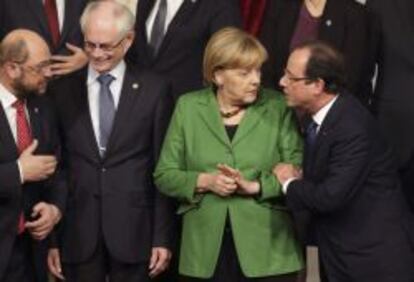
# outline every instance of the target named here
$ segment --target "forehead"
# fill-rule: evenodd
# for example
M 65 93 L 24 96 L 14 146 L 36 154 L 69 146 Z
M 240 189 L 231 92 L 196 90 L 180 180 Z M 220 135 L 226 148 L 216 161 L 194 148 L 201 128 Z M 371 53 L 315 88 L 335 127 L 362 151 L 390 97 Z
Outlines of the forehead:
M 43 42 L 34 42 L 30 43 L 30 41 L 28 45 L 29 56 L 27 62 L 32 64 L 36 64 L 45 61 L 49 60 L 51 55 L 48 46 Z
M 114 18 L 107 15 L 100 15 L 100 13 L 94 12 L 96 13 L 92 13 L 86 27 L 84 37 L 85 35 L 85 39 L 93 41 L 91 39 L 97 40 L 100 42 L 109 42 L 117 38 L 119 32 Z
M 306 49 L 298 49 L 294 51 L 293 51 L 288 59 L 287 68 L 289 71 L 295 74 L 303 74 L 305 70 L 310 53 L 310 51 Z

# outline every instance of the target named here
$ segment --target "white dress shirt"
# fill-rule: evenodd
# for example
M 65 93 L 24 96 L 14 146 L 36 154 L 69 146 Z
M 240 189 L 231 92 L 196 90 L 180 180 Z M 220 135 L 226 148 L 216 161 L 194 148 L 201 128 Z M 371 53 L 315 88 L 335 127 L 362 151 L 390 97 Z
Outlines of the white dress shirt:
M 316 132 L 318 133 L 322 124 L 328 113 L 331 108 L 339 96 L 337 94 L 335 97 L 324 106 L 316 113 L 312 116 L 312 120 L 317 124 Z M 292 181 L 298 179 L 295 177 L 291 177 L 293 178 L 290 178 L 286 181 L 285 182 L 282 187 L 282 191 L 285 195 L 286 193 L 289 185 Z
M 15 107 L 13 107 L 13 105 L 17 100 L 16 96 L 14 95 L 0 83 L 0 103 L 5 113 L 6 117 L 8 121 L 9 127 L 11 131 L 16 144 L 17 144 L 17 128 L 16 119 L 17 111 Z M 20 175 L 20 179 L 23 184 L 23 172 L 19 161 L 17 159 L 17 163 Z M 26 113 L 26 117 L 29 119 L 27 108 L 25 109 Z
M 58 17 L 59 28 L 60 32 L 62 32 L 64 20 L 65 8 L 65 2 L 66 0 L 54 0 L 56 1 L 56 5 Z M 46 0 L 43 0 L 43 5 L 45 1 Z M 67 0 L 69 1 L 71 1 L 72 0 Z
M 166 32 L 170 24 L 184 0 L 167 0 L 167 12 L 164 30 L 164 35 Z M 148 37 L 151 35 L 152 29 L 158 9 L 158 8 L 160 4 L 160 0 L 156 0 L 156 2 L 146 22 L 146 29 Z M 148 38 L 149 42 L 150 38 Z
M 99 111 L 99 98 L 100 84 L 97 78 L 101 75 L 97 72 L 89 65 L 88 72 L 87 80 L 88 98 L 90 114 L 97 144 L 99 144 L 100 136 Z M 115 110 L 118 108 L 126 67 L 125 61 L 121 61 L 118 65 L 109 72 L 115 79 L 111 83 L 109 87 L 113 96 Z

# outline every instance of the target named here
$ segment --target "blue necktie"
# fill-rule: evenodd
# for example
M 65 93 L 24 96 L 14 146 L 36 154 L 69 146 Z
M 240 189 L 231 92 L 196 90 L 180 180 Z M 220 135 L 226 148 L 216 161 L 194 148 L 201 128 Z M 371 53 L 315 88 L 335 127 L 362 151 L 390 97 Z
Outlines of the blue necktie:
M 113 122 L 115 115 L 115 106 L 113 96 L 109 87 L 111 83 L 115 78 L 109 74 L 102 74 L 97 79 L 100 84 L 99 99 L 99 122 L 100 136 L 99 140 L 100 150 L 101 157 L 105 155 L 108 140 L 112 129 Z
M 317 136 L 317 132 L 318 124 L 312 120 L 308 125 L 306 129 L 306 134 L 305 138 L 306 144 L 308 147 L 308 148 L 312 150 L 313 145 L 314 146 Z
M 164 37 L 165 32 L 165 26 L 167 11 L 167 0 L 160 0 L 159 8 L 158 9 L 153 25 L 151 33 L 150 42 L 151 47 L 152 46 L 154 58 L 158 52 Z

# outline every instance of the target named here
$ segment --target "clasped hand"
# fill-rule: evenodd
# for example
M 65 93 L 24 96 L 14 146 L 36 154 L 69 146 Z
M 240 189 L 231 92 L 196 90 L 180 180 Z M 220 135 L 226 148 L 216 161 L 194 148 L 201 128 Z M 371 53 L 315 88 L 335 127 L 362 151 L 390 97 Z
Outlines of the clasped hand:
M 260 184 L 255 181 L 249 181 L 244 178 L 240 171 L 229 166 L 224 164 L 217 164 L 218 173 L 214 174 L 211 174 L 211 180 L 208 186 L 208 188 L 210 191 L 223 197 L 226 197 L 234 193 L 242 195 L 254 195 L 260 193 Z

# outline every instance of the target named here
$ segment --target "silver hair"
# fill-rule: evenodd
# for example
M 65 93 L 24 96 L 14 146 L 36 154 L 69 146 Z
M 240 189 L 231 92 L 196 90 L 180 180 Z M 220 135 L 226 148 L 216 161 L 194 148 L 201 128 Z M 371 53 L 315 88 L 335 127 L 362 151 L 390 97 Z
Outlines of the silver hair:
M 115 25 L 116 25 L 120 35 L 120 37 L 125 36 L 128 32 L 133 30 L 135 23 L 135 18 L 131 11 L 124 5 L 114 1 L 93 1 L 88 3 L 80 19 L 80 24 L 83 34 L 85 34 L 86 27 L 87 27 L 90 16 L 92 12 L 106 6 L 110 7 L 112 14 L 115 19 Z

